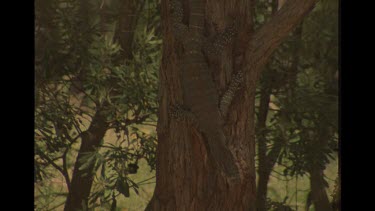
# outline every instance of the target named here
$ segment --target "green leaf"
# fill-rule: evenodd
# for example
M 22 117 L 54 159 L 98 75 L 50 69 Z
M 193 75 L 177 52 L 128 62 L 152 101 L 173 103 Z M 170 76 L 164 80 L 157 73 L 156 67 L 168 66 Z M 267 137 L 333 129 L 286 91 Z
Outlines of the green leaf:
M 96 155 L 95 151 L 94 153 L 89 153 L 85 155 L 84 155 L 79 159 L 78 163 L 82 165 L 79 168 L 80 171 L 85 170 L 95 162 Z
M 104 178 L 105 180 L 106 176 L 105 171 L 106 167 L 105 169 L 106 166 L 105 163 L 103 163 L 101 171 L 101 175 L 103 179 Z
M 130 195 L 129 191 L 129 187 L 128 183 L 120 178 L 118 178 L 117 183 L 117 188 L 116 186 L 117 191 L 118 191 L 126 197 L 129 197 Z

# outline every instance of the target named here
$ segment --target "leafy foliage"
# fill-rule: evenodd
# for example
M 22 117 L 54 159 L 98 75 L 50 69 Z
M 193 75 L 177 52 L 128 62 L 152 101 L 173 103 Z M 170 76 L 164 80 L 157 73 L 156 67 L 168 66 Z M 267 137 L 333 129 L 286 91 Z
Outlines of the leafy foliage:
M 160 1 L 142 0 L 136 2 L 137 22 L 132 29 L 124 29 L 120 23 L 124 13 L 122 0 L 95 1 L 91 0 L 74 1 L 70 0 L 37 0 L 35 6 L 35 149 L 35 165 L 36 205 L 39 210 L 54 210 L 58 204 L 53 204 L 55 197 L 64 203 L 78 148 L 86 131 L 95 123 L 93 117 L 99 112 L 104 114 L 107 134 L 115 134 L 113 140 L 102 137 L 102 143 L 93 152 L 85 154 L 79 161 L 82 170 L 94 165 L 95 178 L 89 201 L 90 208 L 101 207 L 107 210 L 116 210 L 119 197 L 127 197 L 139 194 L 139 186 L 146 183 L 133 181 L 131 175 L 138 173 L 140 159 L 146 160 L 151 171 L 155 170 L 155 152 L 157 141 L 154 133 L 149 133 L 149 129 L 154 130 L 156 121 L 158 69 L 160 65 L 161 50 Z M 263 74 L 259 86 L 259 93 L 264 89 L 270 90 L 270 103 L 266 128 L 257 131 L 257 137 L 264 133 L 268 155 L 276 147 L 281 147 L 280 153 L 276 155 L 277 164 L 282 167 L 284 176 L 301 176 L 307 174 L 312 167 L 325 168 L 336 154 L 338 138 L 338 97 L 338 39 L 337 0 L 321 0 L 319 4 L 299 28 L 278 48 Z M 269 20 L 276 7 L 275 1 L 257 1 L 254 19 L 256 29 Z M 279 202 L 268 200 L 268 210 L 292 210 L 287 201 Z M 121 40 L 126 36 L 130 36 L 130 32 L 134 32 L 131 45 L 123 46 Z M 61 180 L 67 185 L 49 185 Z
M 259 98 L 267 92 L 270 98 L 270 103 L 267 107 L 268 113 L 266 128 L 256 128 L 258 144 L 261 136 L 265 137 L 268 159 L 276 159 L 276 164 L 283 167 L 281 175 L 294 177 L 303 176 L 313 169 L 324 170 L 329 163 L 336 157 L 338 138 L 338 36 L 338 2 L 334 0 L 322 0 L 308 17 L 282 44 L 276 51 L 263 74 L 259 84 Z M 254 19 L 257 29 L 268 20 L 277 6 L 274 1 L 260 1 L 256 6 L 256 15 Z M 281 147 L 280 153 L 272 154 L 277 147 Z M 256 111 L 259 118 L 260 107 Z M 258 166 L 260 170 L 266 167 Z M 328 187 L 328 181 L 324 182 Z
M 277 202 L 273 201 L 269 198 L 267 198 L 267 210 L 272 211 L 294 211 L 290 206 L 286 205 L 286 200 L 289 198 L 287 197 L 286 196 L 283 202 Z
M 103 139 L 101 144 L 94 152 L 84 155 L 79 161 L 81 171 L 93 165 L 95 180 L 90 199 L 90 205 L 97 206 L 98 199 L 100 207 L 110 203 L 115 208 L 117 193 L 128 195 L 126 186 L 137 192 L 137 184 L 129 179 L 127 175 L 136 173 L 138 159 L 146 159 L 151 170 L 155 169 L 156 134 L 146 132 L 155 127 L 156 121 L 158 72 L 161 54 L 159 7 L 157 2 L 146 0 L 134 2 L 139 10 L 134 28 L 124 29 L 119 27 L 119 21 L 124 15 L 121 10 L 122 0 L 101 1 L 85 0 L 81 1 L 61 0 L 37 0 L 35 12 L 36 17 L 35 32 L 36 46 L 35 69 L 36 90 L 35 127 L 35 183 L 41 187 L 45 182 L 53 180 L 58 176 L 57 172 L 62 174 L 69 187 L 70 171 L 74 165 L 74 159 L 81 140 L 90 126 L 101 123 L 96 121 L 94 117 L 99 111 L 104 117 L 106 133 L 115 133 L 118 139 L 107 142 Z M 118 42 L 119 36 L 128 36 L 120 30 L 130 30 L 134 32 L 131 46 L 124 47 Z M 39 189 L 39 195 L 48 190 L 47 186 Z M 131 57 L 124 57 L 123 51 L 130 52 Z M 38 202 L 37 207 L 44 206 Z

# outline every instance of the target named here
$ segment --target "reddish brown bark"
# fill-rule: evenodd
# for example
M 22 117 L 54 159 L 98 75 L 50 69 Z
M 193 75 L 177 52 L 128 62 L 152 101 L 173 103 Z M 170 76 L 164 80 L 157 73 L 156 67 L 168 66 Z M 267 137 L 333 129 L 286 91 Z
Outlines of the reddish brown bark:
M 258 78 L 264 66 L 274 51 L 279 45 L 287 36 L 303 19 L 314 7 L 318 0 L 306 0 L 302 1 L 298 0 L 287 0 L 283 6 L 273 16 L 270 21 L 265 24 L 265 25 L 255 32 L 247 46 L 247 53 L 245 57 L 245 61 L 242 63 L 247 65 L 248 69 L 247 81 L 253 81 L 255 82 Z
M 273 19 L 252 36 L 252 26 L 251 1 L 239 0 L 226 1 L 207 0 L 206 19 L 207 23 L 206 29 L 211 35 L 218 31 L 220 32 L 231 23 L 230 17 L 235 17 L 240 26 L 240 31 L 233 45 L 228 47 L 218 61 L 209 63 L 213 72 L 213 76 L 220 94 L 222 94 L 229 82 L 234 68 L 246 67 L 246 77 L 244 89 L 239 91 L 230 107 L 224 130 L 229 140 L 227 144 L 234 156 L 240 171 L 241 179 L 238 183 L 232 183 L 219 171 L 213 167 L 212 162 L 208 159 L 203 137 L 199 131 L 185 122 L 178 122 L 174 119 L 169 118 L 168 113 L 169 106 L 182 103 L 182 90 L 179 77 L 179 59 L 178 52 L 180 47 L 175 41 L 172 34 L 170 15 L 168 9 L 168 0 L 162 0 L 163 46 L 163 58 L 159 76 L 160 80 L 160 89 L 158 131 L 157 165 L 156 184 L 154 195 L 146 210 L 255 210 L 255 170 L 254 151 L 255 147 L 254 132 L 254 102 L 257 77 L 272 52 L 313 6 L 316 1 L 310 0 L 289 0 Z M 253 37 L 250 41 L 249 37 Z

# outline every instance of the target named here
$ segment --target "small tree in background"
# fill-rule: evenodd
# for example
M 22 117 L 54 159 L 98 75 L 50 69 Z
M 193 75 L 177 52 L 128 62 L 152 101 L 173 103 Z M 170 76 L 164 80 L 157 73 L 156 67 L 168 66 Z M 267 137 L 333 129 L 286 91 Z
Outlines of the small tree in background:
M 316 210 L 331 210 L 326 190 L 328 185 L 323 172 L 329 162 L 337 156 L 338 110 L 338 82 L 337 78 L 338 64 L 338 30 L 338 5 L 337 1 L 321 1 L 317 7 L 277 50 L 262 76 L 260 86 L 260 94 L 257 127 L 258 155 L 259 159 L 258 170 L 258 181 L 257 204 L 259 210 L 265 210 L 266 205 L 268 180 L 275 164 L 285 166 L 283 174 L 292 177 L 301 177 L 307 173 L 310 177 L 311 191 L 308 195 L 307 202 L 307 210 L 312 201 Z M 271 102 L 273 108 L 268 107 Z
M 85 209 L 96 206 L 106 206 L 111 203 L 115 207 L 115 199 L 118 194 L 128 195 L 130 187 L 137 191 L 137 184 L 127 176 L 136 173 L 138 159 L 146 159 L 153 171 L 155 167 L 155 158 L 156 138 L 154 133 L 145 133 L 140 127 L 156 127 L 157 85 L 161 41 L 157 32 L 159 25 L 157 4 L 150 1 L 113 0 L 104 2 L 87 0 L 81 1 L 50 1 L 38 0 L 36 4 L 36 65 L 35 69 L 36 87 L 35 131 L 35 170 L 38 197 L 49 195 L 48 188 L 41 186 L 57 177 L 56 170 L 63 175 L 66 185 L 67 195 L 59 194 L 66 197 L 65 210 Z M 113 143 L 104 143 L 103 139 L 106 133 L 113 130 L 118 139 Z M 48 204 L 39 199 L 36 206 L 45 208 Z M 132 11 L 125 10 L 130 6 Z

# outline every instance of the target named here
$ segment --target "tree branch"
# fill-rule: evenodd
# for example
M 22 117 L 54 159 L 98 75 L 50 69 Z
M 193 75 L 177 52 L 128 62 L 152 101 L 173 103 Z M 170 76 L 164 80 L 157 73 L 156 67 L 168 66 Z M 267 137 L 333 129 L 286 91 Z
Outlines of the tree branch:
M 255 33 L 249 42 L 247 52 L 246 52 L 244 64 L 248 67 L 246 71 L 252 70 L 252 73 L 247 75 L 246 78 L 248 79 L 252 78 L 251 82 L 252 81 L 256 81 L 258 78 L 264 66 L 274 51 L 279 45 L 289 34 L 303 19 L 314 7 L 319 0 L 288 0 L 279 11 L 276 12 L 270 20 L 270 21 L 266 23 L 257 31 Z
M 50 164 L 63 175 L 65 180 L 66 180 L 66 183 L 70 185 L 70 181 L 68 173 L 66 169 L 64 169 L 58 165 L 49 157 L 40 150 L 39 151 L 38 149 L 36 154 L 40 156 L 40 158 L 44 159 L 45 160 Z M 65 154 L 65 152 L 63 156 L 64 158 Z
M 66 148 L 63 154 L 62 159 L 63 163 L 62 168 L 63 174 L 65 178 L 68 189 L 68 193 L 70 191 L 71 187 L 71 183 L 68 171 L 67 164 L 67 154 L 71 146 L 70 144 L 69 147 Z
M 281 8 L 281 9 L 274 14 L 271 19 L 258 30 L 255 33 L 248 43 L 248 47 L 245 54 L 242 66 L 237 72 L 233 74 L 230 84 L 226 91 L 220 100 L 220 110 L 226 115 L 227 111 L 238 91 L 244 83 L 246 79 L 248 85 L 254 88 L 262 70 L 265 65 L 274 51 L 289 34 L 303 19 L 314 7 L 319 0 L 288 0 Z

